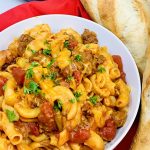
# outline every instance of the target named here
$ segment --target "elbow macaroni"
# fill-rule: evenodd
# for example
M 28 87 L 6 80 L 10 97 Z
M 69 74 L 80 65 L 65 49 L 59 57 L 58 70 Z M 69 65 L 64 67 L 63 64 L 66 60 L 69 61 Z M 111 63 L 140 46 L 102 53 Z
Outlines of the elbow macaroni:
M 127 84 L 121 77 L 121 72 L 106 47 L 101 47 L 97 44 L 93 43 L 84 44 L 84 40 L 81 35 L 71 28 L 61 30 L 57 33 L 52 33 L 50 27 L 46 24 L 41 24 L 24 32 L 25 37 L 21 40 L 24 50 L 21 55 L 15 59 L 15 62 L 11 62 L 6 69 L 0 71 L 0 127 L 1 131 L 0 140 L 0 149 L 7 150 L 35 150 L 41 148 L 59 150 L 82 150 L 84 146 L 92 149 L 93 150 L 104 150 L 105 145 L 103 140 L 107 140 L 97 131 L 105 127 L 107 120 L 112 119 L 116 111 L 116 109 L 121 110 L 125 109 L 129 103 L 130 97 L 130 90 Z M 17 50 L 19 45 L 20 39 L 16 39 L 9 47 L 12 52 L 13 56 L 17 56 Z M 80 127 L 90 134 L 86 140 L 86 133 L 82 138 L 82 130 L 79 132 Z M 56 126 L 55 129 L 50 130 L 47 129 L 51 127 L 51 119 Z M 52 107 L 47 109 L 47 106 L 42 106 L 46 102 Z M 13 67 L 18 68 L 18 72 L 13 72 Z M 27 36 L 31 36 L 32 40 L 28 42 Z M 71 134 L 72 132 L 77 135 L 77 139 Z M 17 81 L 22 82 L 19 85 Z M 74 141 L 70 140 L 74 137 Z M 80 137 L 82 142 L 79 142 Z

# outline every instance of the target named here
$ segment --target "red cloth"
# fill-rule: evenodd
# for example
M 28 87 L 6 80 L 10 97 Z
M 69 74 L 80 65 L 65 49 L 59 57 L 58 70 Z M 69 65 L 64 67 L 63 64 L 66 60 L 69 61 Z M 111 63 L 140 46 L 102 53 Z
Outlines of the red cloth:
M 78 16 L 90 19 L 90 18 L 84 9 L 80 2 L 80 0 L 48 0 L 44 1 L 37 1 L 26 3 L 22 5 L 16 7 L 0 15 L 0 31 L 15 23 L 28 18 L 36 16 L 48 14 L 66 14 Z
M 90 18 L 84 9 L 81 3 L 80 4 L 80 0 L 45 0 L 47 1 L 30 2 L 16 7 L 0 15 L 0 31 L 15 23 L 25 19 L 28 18 L 41 15 L 48 14 L 68 14 L 78 16 L 85 18 L 90 19 Z M 132 127 L 129 131 L 125 138 L 123 140 L 115 149 L 116 150 L 129 150 L 130 145 L 135 134 L 137 128 L 138 122 L 138 118 L 139 118 L 138 116 Z

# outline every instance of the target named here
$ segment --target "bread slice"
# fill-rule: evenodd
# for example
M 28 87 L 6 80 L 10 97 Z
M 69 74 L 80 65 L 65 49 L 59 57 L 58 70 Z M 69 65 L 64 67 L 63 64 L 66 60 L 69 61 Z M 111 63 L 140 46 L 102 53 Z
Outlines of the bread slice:
M 150 35 L 150 0 L 141 0 L 139 1 L 143 4 L 141 6 L 144 11 L 145 15 L 146 18 L 148 23 L 149 33 Z
M 98 9 L 97 0 L 81 0 L 81 2 L 88 13 L 93 20 L 98 23 L 101 24 L 101 18 L 100 20 Z
M 131 150 L 138 150 L 140 149 L 145 150 L 149 150 L 150 148 L 150 133 L 149 135 L 150 127 L 150 66 L 149 68 L 150 60 L 150 49 L 147 56 L 148 56 L 144 73 L 143 77 L 142 90 L 142 101 L 141 105 L 142 105 L 141 109 L 141 113 L 139 125 L 137 132 L 134 138 L 133 142 L 131 146 Z
M 143 73 L 145 65 L 145 52 L 149 49 L 148 45 L 149 39 L 149 17 L 148 19 L 149 14 L 150 14 L 148 10 L 149 6 L 147 4 L 149 0 L 81 0 L 84 6 L 87 5 L 91 8 L 92 11 L 89 14 L 93 16 L 97 16 L 97 10 L 95 9 L 98 9 L 99 15 L 100 21 L 101 19 L 101 24 L 107 28 L 119 37 L 129 49 L 135 60 L 141 73 Z M 95 20 L 98 22 L 97 18 L 95 17 L 94 21 Z M 97 3 L 97 7 L 95 6 Z

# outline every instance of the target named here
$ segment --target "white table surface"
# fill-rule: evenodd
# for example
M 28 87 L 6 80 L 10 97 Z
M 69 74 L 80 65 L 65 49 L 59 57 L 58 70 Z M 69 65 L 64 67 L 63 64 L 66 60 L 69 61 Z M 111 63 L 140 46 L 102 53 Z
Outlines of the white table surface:
M 0 0 L 0 14 L 18 5 L 22 4 L 26 2 L 25 0 Z

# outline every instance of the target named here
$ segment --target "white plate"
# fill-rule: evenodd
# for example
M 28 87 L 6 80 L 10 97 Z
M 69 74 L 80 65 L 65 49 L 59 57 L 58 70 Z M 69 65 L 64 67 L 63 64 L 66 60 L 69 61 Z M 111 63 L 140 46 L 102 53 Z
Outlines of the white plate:
M 113 54 L 119 55 L 122 57 L 124 70 L 126 74 L 126 78 L 127 82 L 131 88 L 131 95 L 127 120 L 124 126 L 117 131 L 117 133 L 116 137 L 112 141 L 107 144 L 105 149 L 107 150 L 111 150 L 115 148 L 125 136 L 131 127 L 135 119 L 139 107 L 140 101 L 141 88 L 140 79 L 137 67 L 133 58 L 128 50 L 124 44 L 112 33 L 103 27 L 91 21 L 78 17 L 66 15 L 46 15 L 42 16 L 30 18 L 15 24 L 6 29 L 0 33 L 0 50 L 7 49 L 8 45 L 15 39 L 13 38 L 20 36 L 23 32 L 25 30 L 33 27 L 38 24 L 42 24 L 45 23 L 49 24 L 52 30 L 52 32 L 56 32 L 63 28 L 67 28 L 70 27 L 74 29 L 80 33 L 83 33 L 84 29 L 87 28 L 93 31 L 97 34 L 99 42 L 99 45 L 104 46 L 104 45 L 108 47 L 110 53 Z

